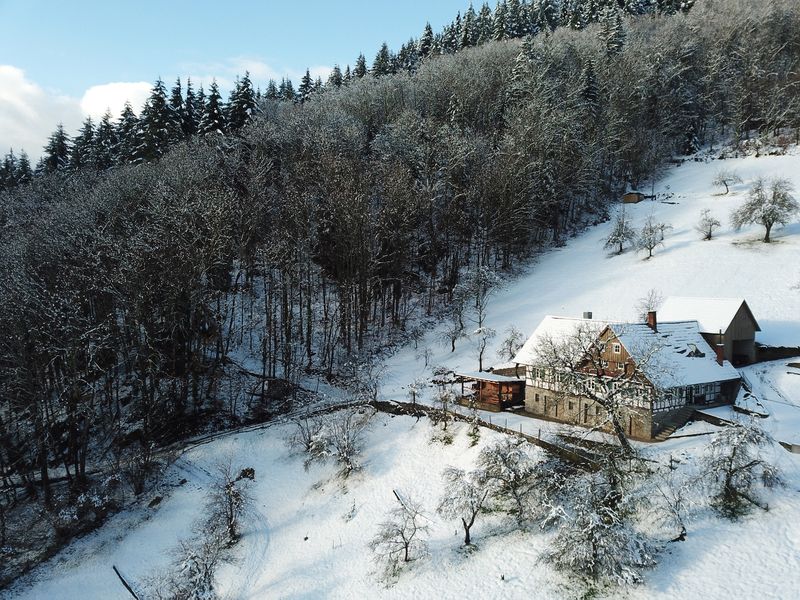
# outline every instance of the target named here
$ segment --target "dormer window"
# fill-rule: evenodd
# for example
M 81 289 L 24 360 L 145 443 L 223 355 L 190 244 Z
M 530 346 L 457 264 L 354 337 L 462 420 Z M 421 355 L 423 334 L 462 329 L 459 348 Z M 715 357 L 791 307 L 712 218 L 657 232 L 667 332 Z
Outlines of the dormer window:
M 615 354 L 619 354 L 621 351 L 621 347 L 619 343 L 614 343 L 612 347 L 614 355 Z

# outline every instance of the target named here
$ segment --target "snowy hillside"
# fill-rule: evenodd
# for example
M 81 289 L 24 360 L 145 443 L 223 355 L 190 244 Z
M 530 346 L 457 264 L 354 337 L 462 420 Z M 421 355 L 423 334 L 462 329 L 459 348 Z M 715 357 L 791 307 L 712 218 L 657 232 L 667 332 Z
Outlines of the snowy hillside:
M 687 162 L 670 170 L 654 189 L 659 197 L 670 196 L 664 201 L 647 200 L 624 207 L 638 229 L 650 215 L 674 228 L 666 234 L 663 247 L 656 248 L 652 259 L 645 259 L 646 254 L 630 250 L 617 257 L 602 248 L 612 228 L 612 221 L 593 227 L 561 248 L 547 252 L 528 273 L 511 282 L 489 302 L 487 324 L 498 332 L 493 344 L 497 349 L 506 328 L 513 325 L 527 337 L 546 314 L 580 317 L 584 311 L 592 311 L 595 319 L 622 320 L 636 319 L 636 302 L 654 288 L 664 296 L 745 297 L 762 329 L 755 340 L 770 345 L 800 346 L 800 222 L 776 229 L 772 244 L 761 243 L 764 228 L 753 226 L 735 232 L 730 224 L 730 213 L 742 204 L 753 180 L 759 176 L 788 178 L 800 190 L 800 154 L 785 156 L 752 157 L 704 162 Z M 434 352 L 428 364 L 443 364 L 455 370 L 477 370 L 478 364 L 473 342 L 462 340 L 452 355 L 432 331 L 419 347 L 428 345 Z M 412 377 L 423 377 L 424 366 L 411 349 L 391 362 L 386 394 L 399 399 L 407 394 L 403 388 Z M 703 209 L 707 209 L 723 224 L 711 241 L 703 241 L 695 228 Z M 723 188 L 711 185 L 716 172 L 722 167 L 736 171 L 744 182 L 731 187 L 731 193 L 722 196 Z M 496 358 L 492 347 L 487 352 L 489 365 Z
M 169 469 L 165 499 L 158 507 L 127 511 L 112 518 L 102 529 L 77 541 L 8 591 L 13 598 L 128 598 L 110 567 L 116 564 L 131 580 L 140 581 L 169 562 L 169 553 L 199 515 L 203 490 L 215 462 L 225 457 L 256 470 L 255 511 L 235 552 L 242 560 L 222 567 L 217 582 L 224 598 L 465 598 L 480 589 L 482 598 L 562 598 L 577 593 L 541 557 L 550 533 L 510 531 L 498 514 L 479 518 L 473 532 L 478 549 L 467 556 L 460 549 L 460 524 L 437 517 L 435 508 L 443 488 L 441 472 L 448 465 L 470 468 L 481 448 L 502 435 L 485 429 L 478 446 L 471 448 L 462 424 L 451 446 L 432 442 L 433 428 L 427 420 L 378 414 L 367 437 L 364 470 L 343 483 L 335 478 L 333 465 L 314 465 L 306 472 L 300 458 L 290 455 L 283 441 L 289 430 L 281 425 L 230 436 L 190 450 Z M 610 222 L 590 229 L 562 248 L 546 253 L 528 273 L 511 282 L 490 300 L 488 325 L 498 330 L 495 348 L 510 324 L 528 334 L 546 314 L 575 315 L 591 310 L 596 318 L 633 319 L 636 302 L 653 287 L 668 295 L 736 296 L 746 298 L 761 326 L 758 341 L 776 346 L 800 344 L 800 223 L 775 230 L 773 244 L 761 244 L 762 231 L 755 227 L 736 232 L 729 227 L 729 213 L 741 204 L 754 176 L 787 176 L 800 189 L 800 155 L 686 163 L 671 170 L 655 191 L 674 194 L 664 202 L 645 201 L 625 208 L 638 226 L 651 214 L 674 227 L 649 261 L 631 250 L 611 257 L 602 248 L 611 226 Z M 800 457 L 776 448 L 770 454 L 783 470 L 788 484 L 769 496 L 770 512 L 757 511 L 740 522 L 730 523 L 703 509 L 693 515 L 686 542 L 666 545 L 658 566 L 645 574 L 645 583 L 624 593 L 630 598 L 793 598 L 800 587 Z M 377 583 L 367 544 L 393 501 L 393 489 L 420 500 L 430 519 L 430 557 L 416 564 L 389 589 Z M 433 364 L 474 371 L 478 363 L 471 340 L 461 340 L 452 354 L 432 330 L 416 349 L 402 349 L 387 366 L 382 397 L 406 401 L 412 380 L 429 378 Z M 786 433 L 800 423 L 799 370 L 780 361 L 747 369 L 762 398 L 782 408 L 765 422 L 768 430 L 778 422 Z M 655 461 L 677 460 L 691 470 L 710 437 L 701 435 L 641 447 Z M 724 224 L 713 240 L 704 242 L 693 227 L 706 207 Z M 721 165 L 737 171 L 744 181 L 725 196 L 710 183 Z M 707 423 L 695 423 L 684 433 L 703 434 L 717 430 Z M 533 430 L 543 423 L 517 416 L 511 422 Z

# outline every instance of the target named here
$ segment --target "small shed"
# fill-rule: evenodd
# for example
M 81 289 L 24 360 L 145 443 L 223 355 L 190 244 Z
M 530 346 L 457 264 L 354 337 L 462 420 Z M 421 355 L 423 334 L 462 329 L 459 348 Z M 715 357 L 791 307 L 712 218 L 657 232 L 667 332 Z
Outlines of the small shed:
M 512 407 L 524 405 L 525 383 L 524 379 L 480 371 L 478 372 L 469 372 L 455 373 L 456 381 L 461 382 L 461 389 L 460 404 L 469 405 L 473 403 L 480 409 L 498 412 Z M 465 384 L 471 385 L 468 389 Z
M 737 366 L 753 363 L 756 359 L 755 334 L 760 331 L 760 327 L 746 301 L 741 298 L 668 297 L 659 311 L 659 318 L 669 321 L 692 319 L 698 322 L 701 334 L 713 349 L 718 344 L 724 345 L 724 358 Z
M 645 194 L 638 191 L 629 191 L 622 196 L 623 203 L 637 203 L 641 201 L 645 198 Z

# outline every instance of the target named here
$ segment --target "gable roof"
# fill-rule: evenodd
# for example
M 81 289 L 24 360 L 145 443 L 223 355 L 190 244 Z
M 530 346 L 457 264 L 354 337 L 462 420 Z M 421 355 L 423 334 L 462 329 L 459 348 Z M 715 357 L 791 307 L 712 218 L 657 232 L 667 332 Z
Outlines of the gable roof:
M 754 323 L 756 331 L 761 331 L 759 326 L 744 298 L 716 298 L 694 297 L 668 297 L 658 311 L 658 318 L 668 321 L 697 320 L 701 333 L 711 333 L 726 332 L 739 310 L 743 306 Z
M 566 340 L 570 335 L 574 334 L 577 328 L 584 326 L 593 327 L 598 335 L 610 322 L 590 319 L 553 316 L 547 314 L 512 360 L 515 364 L 532 365 L 537 364 L 537 353 L 543 341 L 548 338 L 558 342 Z
M 715 352 L 702 336 L 698 322 L 694 320 L 659 323 L 656 333 L 645 323 L 622 323 L 588 319 L 552 316 L 548 315 L 540 323 L 513 359 L 514 364 L 535 365 L 539 362 L 538 352 L 547 337 L 556 342 L 564 341 L 582 327 L 590 327 L 599 337 L 608 327 L 625 348 L 644 376 L 656 387 L 667 388 L 740 379 L 740 375 L 727 360 L 718 365 Z
M 740 375 L 727 360 L 721 365 L 717 362 L 716 353 L 701 335 L 698 321 L 662 322 L 658 323 L 658 331 L 653 331 L 648 325 L 636 323 L 613 324 L 609 326 L 620 342 L 628 352 L 644 376 L 655 386 L 664 389 L 669 388 L 740 379 Z

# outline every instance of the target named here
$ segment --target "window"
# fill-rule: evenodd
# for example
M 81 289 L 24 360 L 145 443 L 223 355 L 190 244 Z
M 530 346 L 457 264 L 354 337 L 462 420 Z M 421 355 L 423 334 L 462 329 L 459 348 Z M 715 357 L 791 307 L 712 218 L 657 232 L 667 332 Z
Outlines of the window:
M 600 407 L 601 406 L 597 405 L 595 407 L 595 415 L 599 415 L 600 413 Z
M 616 368 L 619 370 L 624 370 L 625 366 L 626 365 L 622 362 L 617 362 L 616 364 Z
M 574 406 L 572 401 L 569 401 L 568 404 L 568 408 L 571 412 L 573 410 Z
M 613 353 L 618 354 L 621 352 L 621 347 L 619 343 L 614 343 L 613 346 Z
M 539 403 L 539 394 L 537 393 L 535 393 L 535 402 Z

